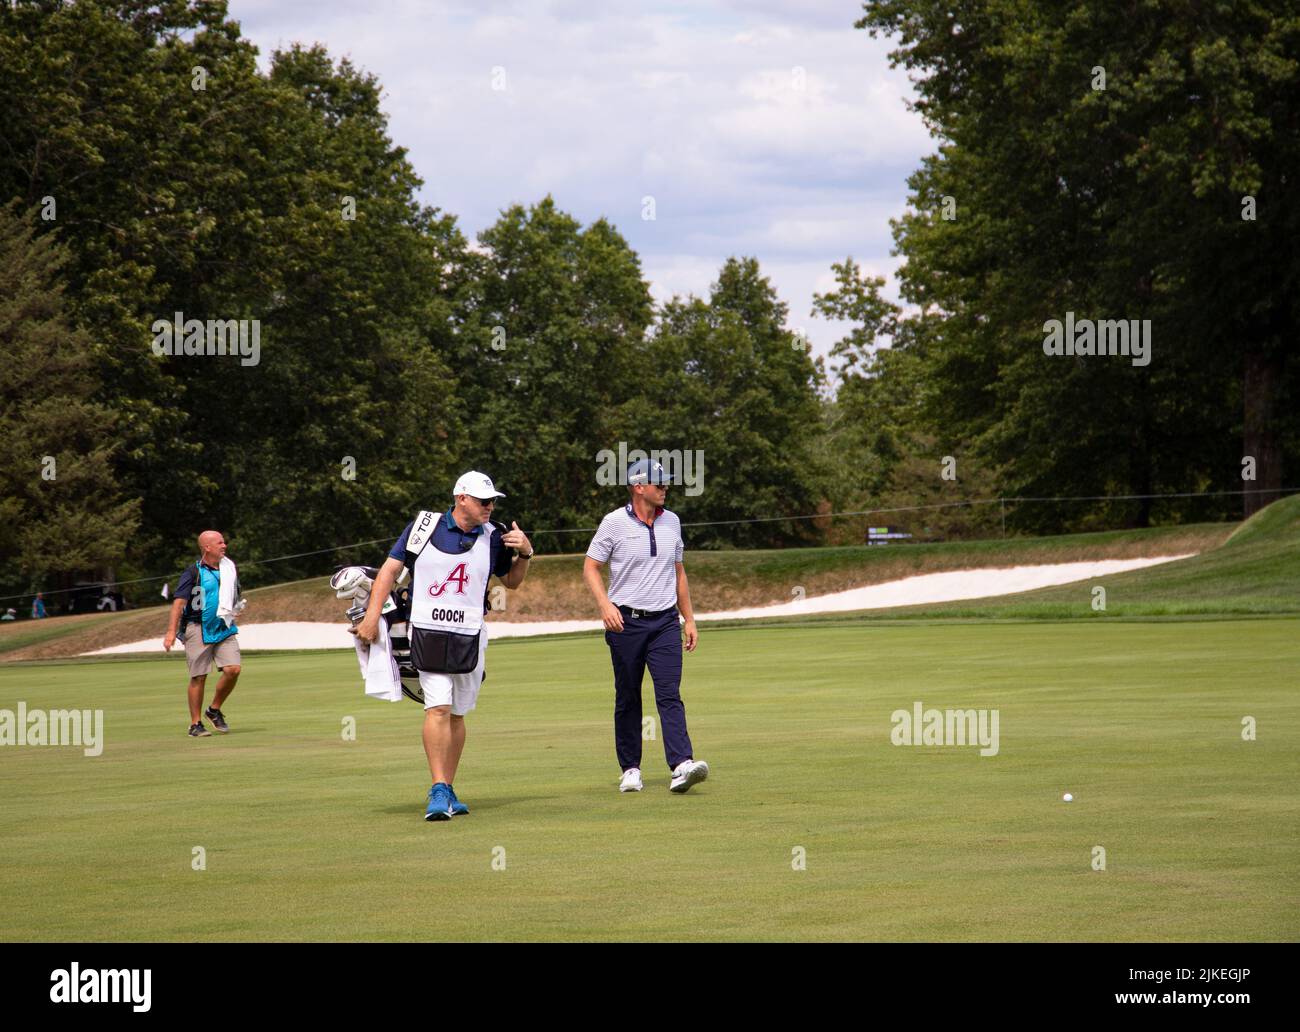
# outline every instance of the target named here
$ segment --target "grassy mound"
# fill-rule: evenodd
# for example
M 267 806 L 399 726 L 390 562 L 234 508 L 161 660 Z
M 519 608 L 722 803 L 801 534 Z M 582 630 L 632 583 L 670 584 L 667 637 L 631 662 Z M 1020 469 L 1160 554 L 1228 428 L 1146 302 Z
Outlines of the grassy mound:
M 1081 618 L 1273 615 L 1300 613 L 1300 499 L 1299 495 L 1279 500 L 1240 524 L 1220 546 L 1182 561 L 1029 592 L 977 600 L 873 611 L 867 615 L 882 619 L 941 618 L 1062 619 Z M 1105 609 L 1094 608 L 1094 587 L 1105 587 Z

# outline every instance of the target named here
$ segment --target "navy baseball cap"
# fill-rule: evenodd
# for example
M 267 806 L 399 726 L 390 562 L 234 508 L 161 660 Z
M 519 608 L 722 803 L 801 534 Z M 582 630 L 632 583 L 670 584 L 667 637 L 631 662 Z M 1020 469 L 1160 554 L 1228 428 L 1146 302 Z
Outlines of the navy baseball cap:
M 671 486 L 671 478 L 665 471 L 660 463 L 646 458 L 633 463 L 628 467 L 627 480 L 628 485 L 649 484 Z

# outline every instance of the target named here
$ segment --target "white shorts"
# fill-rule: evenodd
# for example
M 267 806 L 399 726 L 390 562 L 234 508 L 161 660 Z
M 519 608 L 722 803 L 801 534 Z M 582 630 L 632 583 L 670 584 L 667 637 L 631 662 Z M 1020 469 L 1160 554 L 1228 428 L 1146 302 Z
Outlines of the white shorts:
M 485 657 L 488 639 L 486 622 L 480 631 L 479 655 L 477 667 L 473 672 L 461 674 L 445 674 L 419 671 L 419 682 L 425 698 L 425 709 L 441 706 L 450 706 L 452 715 L 462 716 L 475 708 L 484 673 Z

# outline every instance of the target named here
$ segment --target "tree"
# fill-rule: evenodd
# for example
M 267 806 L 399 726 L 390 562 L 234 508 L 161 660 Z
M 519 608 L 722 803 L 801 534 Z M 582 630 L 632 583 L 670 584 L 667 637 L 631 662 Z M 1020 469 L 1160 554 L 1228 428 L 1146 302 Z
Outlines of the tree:
M 50 234 L 36 235 L 32 213 L 21 217 L 13 204 L 0 209 L 0 351 L 6 358 L 0 365 L 0 568 L 6 571 L 1 582 L 9 589 L 35 588 L 51 576 L 105 568 L 120 560 L 139 521 L 139 500 L 123 498 L 111 470 L 117 421 L 113 412 L 91 400 L 96 390 L 94 345 L 88 333 L 72 324 L 66 312 L 59 271 L 68 261 L 68 251 Z
M 1194 9 L 1170 3 L 1066 6 L 888 0 L 868 5 L 858 27 L 899 37 L 891 59 L 916 73 L 919 111 L 942 143 L 911 178 L 913 210 L 895 224 L 903 297 L 919 309 L 911 339 L 929 384 L 922 421 L 930 433 L 970 445 L 1002 472 L 1002 489 L 1009 494 L 1135 494 L 1280 485 L 1284 442 L 1296 440 L 1295 363 L 1290 357 L 1296 321 L 1296 211 L 1280 201 L 1300 144 L 1294 100 L 1300 68 L 1296 3 Z M 1069 312 L 1096 319 L 1151 320 L 1151 364 L 1135 365 L 1124 358 L 1048 357 L 1041 350 L 1045 322 Z M 1144 524 L 1155 516 L 1210 515 L 1204 506 L 1136 501 L 1092 508 L 1092 516 Z M 1088 519 L 1086 507 L 1067 513 L 1035 507 L 1013 514 L 1022 527 Z M 1240 450 L 1257 456 L 1261 471 L 1258 485 L 1240 481 Z M 1268 207 L 1254 222 L 1242 220 L 1246 194 Z M 1248 496 L 1247 511 L 1270 496 Z
M 205 439 L 204 454 L 228 489 L 216 504 L 234 531 L 253 548 L 240 554 L 249 559 L 396 533 L 449 477 L 464 424 L 454 373 L 427 343 L 449 312 L 443 270 L 462 261 L 466 245 L 452 218 L 413 201 L 420 183 L 401 149 L 387 138 L 378 81 L 343 61 L 335 65 L 322 48 L 294 48 L 274 54 L 268 83 L 281 113 L 263 129 L 245 132 L 266 165 L 250 201 L 262 216 L 239 280 L 228 281 L 206 306 L 246 311 L 262 321 L 264 337 L 260 364 L 219 370 L 222 379 L 237 387 L 240 401 L 216 436 L 207 420 L 194 419 L 189 432 Z M 211 383 L 212 369 L 192 361 L 175 363 L 189 384 Z
M 817 371 L 801 341 L 785 325 L 787 310 L 754 258 L 730 258 L 724 263 L 706 301 L 691 297 L 669 301 L 635 362 L 641 374 L 630 384 L 615 421 L 618 437 L 645 451 L 699 453 L 703 459 L 702 490 L 696 495 L 675 487 L 670 502 L 683 521 L 726 524 L 686 529 L 691 547 L 758 546 L 819 540 L 820 532 L 812 520 L 773 520 L 781 516 L 807 516 L 822 510 L 825 475 L 815 444 L 822 427 L 817 391 Z
M 59 227 L 72 255 L 66 270 L 70 310 L 97 340 L 99 401 L 119 413 L 119 481 L 143 503 L 133 558 L 151 572 L 192 553 L 194 532 L 215 524 L 225 530 L 243 561 L 393 532 L 424 496 L 424 483 L 447 475 L 461 424 L 453 374 L 425 342 L 448 319 L 452 275 L 467 251 L 452 219 L 415 202 L 420 183 L 401 149 L 388 140 L 377 80 L 313 47 L 275 53 L 269 74 L 258 72 L 256 50 L 227 18 L 224 2 L 149 4 L 90 0 L 74 5 L 21 2 L 0 7 L 0 90 L 15 102 L 0 109 L 0 198 L 16 196 L 27 206 L 51 198 L 51 220 L 38 228 Z M 248 366 L 231 357 L 154 354 L 151 326 L 179 311 L 187 318 L 257 321 L 261 339 L 260 361 Z
M 466 320 L 449 343 L 470 425 L 460 465 L 482 469 L 497 479 L 510 498 L 502 510 L 525 515 L 533 528 L 591 527 L 602 511 L 604 490 L 597 481 L 597 453 L 618 440 L 611 432 L 611 412 L 631 384 L 639 384 L 646 370 L 633 367 L 636 350 L 654 314 L 638 256 L 609 222 L 600 218 L 585 229 L 547 197 L 531 208 L 513 205 L 478 236 L 484 253 L 477 267 L 478 280 L 465 304 Z M 560 547 L 576 547 L 579 536 L 564 539 Z
M 832 266 L 837 288 L 814 296 L 814 312 L 820 316 L 850 322 L 849 333 L 833 345 L 831 355 L 840 384 L 828 418 L 827 443 L 835 469 L 835 509 L 843 511 L 887 510 L 838 525 L 834 540 L 860 542 L 867 525 L 900 525 L 920 539 L 983 536 L 998 532 L 1001 508 L 964 504 L 996 496 L 996 473 L 964 440 L 940 439 L 924 427 L 928 384 L 917 330 L 928 329 L 926 317 L 901 318 L 901 308 L 881 296 L 884 278 L 864 276 L 852 257 Z

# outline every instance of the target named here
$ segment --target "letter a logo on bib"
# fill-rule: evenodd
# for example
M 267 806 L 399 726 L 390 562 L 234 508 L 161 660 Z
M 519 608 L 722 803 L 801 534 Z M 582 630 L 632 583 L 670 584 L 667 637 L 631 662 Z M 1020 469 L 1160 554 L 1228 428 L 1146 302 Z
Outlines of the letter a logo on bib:
M 432 597 L 441 597 L 449 585 L 455 582 L 457 587 L 456 593 L 464 595 L 465 591 L 465 585 L 469 578 L 466 568 L 466 564 L 462 562 L 454 568 L 440 585 L 430 585 L 428 594 Z
M 410 624 L 418 628 L 449 631 L 459 634 L 481 631 L 483 604 L 491 571 L 491 537 L 485 532 L 478 535 L 470 552 L 446 553 L 435 547 L 422 548 L 413 566 L 410 602 L 411 609 Z

